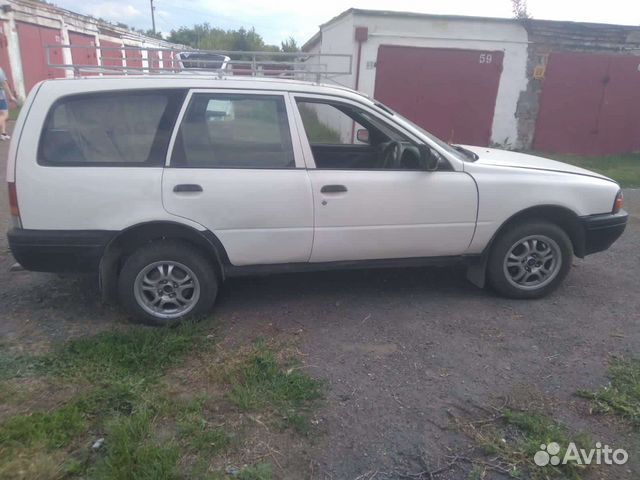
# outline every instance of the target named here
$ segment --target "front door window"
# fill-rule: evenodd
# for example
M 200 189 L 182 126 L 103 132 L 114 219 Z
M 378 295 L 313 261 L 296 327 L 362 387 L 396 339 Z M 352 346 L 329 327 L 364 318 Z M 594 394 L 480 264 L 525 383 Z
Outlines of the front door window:
M 347 104 L 321 100 L 300 98 L 296 101 L 317 169 L 351 169 L 374 170 L 386 169 L 405 170 L 419 169 L 420 155 L 417 145 L 404 136 L 365 111 Z

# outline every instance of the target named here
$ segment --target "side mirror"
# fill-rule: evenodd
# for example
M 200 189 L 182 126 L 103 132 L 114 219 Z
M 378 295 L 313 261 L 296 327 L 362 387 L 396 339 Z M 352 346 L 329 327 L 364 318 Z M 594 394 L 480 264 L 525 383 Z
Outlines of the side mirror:
M 437 153 L 432 150 L 429 146 L 423 144 L 418 146 L 420 154 L 420 166 L 423 170 L 428 171 L 433 171 L 437 170 L 439 158 Z
M 360 142 L 365 143 L 369 143 L 370 138 L 369 137 L 369 131 L 365 129 L 358 129 L 356 133 L 356 139 Z

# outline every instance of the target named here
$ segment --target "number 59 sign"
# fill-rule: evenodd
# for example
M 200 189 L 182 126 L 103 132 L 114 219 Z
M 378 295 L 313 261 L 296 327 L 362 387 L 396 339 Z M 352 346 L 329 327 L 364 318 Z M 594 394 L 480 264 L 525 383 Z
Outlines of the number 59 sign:
M 479 63 L 482 64 L 491 64 L 492 62 L 492 54 L 490 53 L 481 53 L 479 56 Z

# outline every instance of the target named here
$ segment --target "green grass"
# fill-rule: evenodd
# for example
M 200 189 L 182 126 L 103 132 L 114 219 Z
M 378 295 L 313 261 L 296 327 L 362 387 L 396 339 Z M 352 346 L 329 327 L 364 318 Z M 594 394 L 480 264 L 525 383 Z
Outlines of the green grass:
M 570 436 L 566 428 L 558 423 L 550 417 L 536 412 L 504 410 L 504 421 L 506 425 L 513 427 L 521 434 L 516 440 L 517 449 L 522 451 L 526 457 L 532 459 L 535 454 L 540 448 L 540 444 L 547 444 L 554 442 L 560 444 L 561 448 L 559 455 L 562 459 L 569 443 L 572 441 L 585 447 L 589 440 L 582 433 L 575 436 Z M 576 465 L 567 465 L 565 469 L 570 470 Z
M 91 478 L 125 479 L 172 478 L 178 458 L 178 449 L 174 441 L 161 446 L 150 441 L 154 416 L 165 407 L 166 400 L 155 391 L 158 379 L 167 369 L 181 361 L 188 353 L 202 350 L 202 336 L 192 324 L 173 329 L 132 328 L 125 331 L 107 332 L 71 340 L 44 355 L 28 356 L 10 356 L 4 352 L 0 372 L 5 380 L 30 375 L 34 377 L 50 378 L 54 383 L 73 386 L 78 391 L 67 403 L 50 411 L 34 412 L 12 416 L 0 424 L 0 464 L 11 461 L 12 457 L 32 450 L 50 457 L 64 449 L 73 449 L 84 443 L 84 457 L 88 456 L 88 446 L 92 442 L 91 435 L 105 437 L 104 454 L 91 469 Z M 87 465 L 78 464 L 67 454 L 58 470 L 68 475 L 70 471 L 82 475 L 87 473 Z
M 221 427 L 211 426 L 203 416 L 199 410 L 195 412 L 187 413 L 179 422 L 179 434 L 186 442 L 190 450 L 197 452 L 207 452 L 207 454 L 212 455 L 228 450 L 233 443 L 234 437 Z
M 247 467 L 240 471 L 237 477 L 240 480 L 272 480 L 272 468 L 270 464 L 266 463 L 262 463 L 254 466 Z
M 231 373 L 233 386 L 229 398 L 239 407 L 244 410 L 253 410 L 268 406 L 283 407 L 298 407 L 311 400 L 319 398 L 320 394 L 320 382 L 292 367 L 288 368 L 278 363 L 272 351 L 262 350 L 253 354 Z
M 48 449 L 60 448 L 65 446 L 74 438 L 86 428 L 87 421 L 84 413 L 79 406 L 72 404 L 47 412 L 38 412 L 31 414 L 16 415 L 0 426 L 0 444 L 6 449 L 14 449 L 18 447 L 30 448 L 34 446 L 41 445 Z
M 229 372 L 229 381 L 232 386 L 229 396 L 230 400 L 243 411 L 251 411 L 265 409 L 275 411 L 285 423 L 301 433 L 307 434 L 310 428 L 307 412 L 309 406 L 316 400 L 322 397 L 322 383 L 303 372 L 294 364 L 282 364 L 277 361 L 273 352 L 263 347 L 259 346 L 257 350 Z
M 600 173 L 617 181 L 623 187 L 629 188 L 640 187 L 640 153 L 633 153 L 631 154 L 624 154 L 607 156 L 591 157 L 572 155 L 551 154 L 551 155 L 541 154 L 551 158 Z
M 1 396 L 1 402 L 13 403 L 19 413 L 7 416 L 0 423 L 0 479 L 15 478 L 15 471 L 25 472 L 20 478 L 66 478 L 155 480 L 185 478 L 228 479 L 226 472 L 213 473 L 208 469 L 213 459 L 222 454 L 230 454 L 242 447 L 248 430 L 243 422 L 227 425 L 223 417 L 217 417 L 215 401 L 224 400 L 224 391 L 230 391 L 229 399 L 242 411 L 256 412 L 266 421 L 283 422 L 302 434 L 309 431 L 308 415 L 314 400 L 321 396 L 321 383 L 302 373 L 290 362 L 276 360 L 276 351 L 259 346 L 250 355 L 232 354 L 221 367 L 229 375 L 214 375 L 210 382 L 223 382 L 212 390 L 220 391 L 219 396 L 212 397 L 197 389 L 189 401 L 172 396 L 165 379 L 169 369 L 179 365 L 192 355 L 215 354 L 214 346 L 198 326 L 186 325 L 175 329 L 135 327 L 124 331 L 107 332 L 71 340 L 42 355 L 11 355 L 8 348 L 0 346 L 0 390 L 10 392 Z M 260 480 L 271 478 L 271 465 L 260 464 L 242 469 L 235 478 Z M 65 397 L 52 400 L 48 409 L 44 398 L 51 385 Z M 31 395 L 38 396 L 37 407 L 21 406 Z M 104 438 L 102 446 L 94 452 L 90 447 L 97 438 Z
M 64 377 L 82 377 L 87 380 L 109 381 L 135 376 L 150 382 L 169 367 L 175 364 L 191 351 L 198 348 L 202 338 L 195 326 L 188 324 L 179 328 L 169 329 L 143 327 L 122 331 L 100 333 L 94 336 L 77 338 L 55 348 L 52 352 L 42 355 L 10 355 L 5 348 L 0 348 L 0 380 L 39 374 L 46 374 Z
M 10 353 L 6 347 L 0 346 L 0 381 L 17 377 L 28 376 L 32 371 L 34 367 L 34 358 L 27 355 L 15 355 Z
M 151 409 L 143 408 L 128 416 L 120 415 L 111 418 L 107 423 L 105 431 L 105 447 L 106 453 L 90 471 L 91 477 L 96 479 L 113 480 L 142 480 L 169 479 L 177 477 L 177 462 L 180 456 L 180 452 L 177 444 L 171 441 L 160 444 L 153 440 L 153 432 L 152 428 L 155 412 Z
M 94 336 L 75 339 L 56 349 L 50 354 L 38 358 L 38 368 L 43 372 L 61 376 L 81 376 L 86 379 L 102 381 L 130 377 L 137 377 L 142 381 L 151 381 L 168 368 L 178 362 L 190 352 L 198 348 L 202 337 L 195 326 L 188 324 L 177 329 L 146 328 L 142 327 L 122 332 L 104 332 Z
M 613 358 L 609 368 L 610 384 L 594 392 L 583 390 L 578 392 L 579 396 L 589 399 L 592 403 L 594 412 L 604 414 L 614 414 L 631 423 L 636 429 L 640 429 L 640 359 L 633 359 Z
M 555 442 L 560 445 L 559 458 L 563 458 L 570 442 L 575 443 L 578 448 L 592 448 L 590 439 L 582 433 L 572 434 L 562 425 L 546 414 L 534 411 L 504 408 L 498 409 L 494 419 L 463 422 L 456 418 L 457 425 L 473 440 L 483 455 L 490 458 L 490 463 L 503 473 L 513 478 L 535 480 L 545 480 L 557 478 L 579 479 L 587 466 L 581 465 L 571 462 L 554 466 L 550 464 L 544 467 L 537 466 L 534 461 L 534 456 L 540 449 L 540 445 Z M 486 464 L 479 459 L 474 459 L 471 478 L 482 478 L 481 472 Z

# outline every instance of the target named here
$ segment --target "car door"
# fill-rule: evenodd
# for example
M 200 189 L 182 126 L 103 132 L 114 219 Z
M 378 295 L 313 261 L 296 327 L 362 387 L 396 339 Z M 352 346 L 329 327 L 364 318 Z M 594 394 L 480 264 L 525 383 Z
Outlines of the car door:
M 301 147 L 295 124 L 292 120 L 288 94 L 281 92 L 217 90 L 190 90 L 180 114 L 177 127 L 173 133 L 162 182 L 162 198 L 167 211 L 199 223 L 218 237 L 233 265 L 245 265 L 305 262 L 309 260 L 313 236 L 313 207 L 311 185 L 301 154 Z
M 324 146 L 322 139 L 331 138 L 346 145 L 343 151 L 358 150 L 355 154 L 364 157 L 371 146 L 359 145 L 356 140 L 354 119 L 343 113 L 355 109 L 382 123 L 389 132 L 406 135 L 365 105 L 350 100 L 311 95 L 292 94 L 293 102 L 298 108 L 296 116 L 300 131 L 307 132 L 302 137 L 304 154 L 308 164 L 315 205 L 315 228 L 311 262 L 341 261 L 462 255 L 467 249 L 474 233 L 477 209 L 477 191 L 475 183 L 467 173 L 449 168 L 433 171 L 405 168 L 376 168 L 372 161 L 350 161 L 346 152 L 337 160 L 331 157 L 337 149 L 336 145 Z M 309 115 L 310 105 L 314 108 L 315 114 Z M 345 167 L 338 168 L 341 161 Z M 332 111 L 325 106 L 335 107 Z

